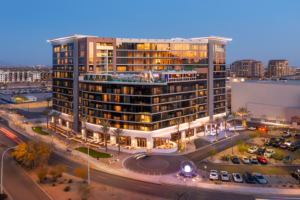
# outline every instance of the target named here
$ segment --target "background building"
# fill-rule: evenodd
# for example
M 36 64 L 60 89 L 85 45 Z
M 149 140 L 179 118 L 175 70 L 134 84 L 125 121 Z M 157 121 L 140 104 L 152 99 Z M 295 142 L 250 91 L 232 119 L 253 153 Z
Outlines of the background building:
M 1 71 L 0 69 L 0 82 L 10 83 L 17 82 L 33 82 L 41 79 L 41 72 L 23 71 Z
M 100 120 L 107 119 L 111 121 L 112 130 L 119 128 L 125 129 L 124 139 L 127 143 L 136 147 L 149 148 L 155 147 L 155 139 L 170 139 L 176 142 L 177 136 L 174 120 L 180 118 L 183 123 L 180 127 L 181 134 L 180 138 L 186 138 L 187 120 L 192 118 L 191 130 L 193 135 L 206 129 L 208 125 L 216 125 L 213 119 L 215 115 L 224 113 L 226 108 L 225 87 L 225 60 L 226 42 L 232 39 L 212 36 L 186 39 L 179 38 L 171 39 L 139 39 L 105 38 L 77 35 L 65 37 L 51 40 L 53 48 L 53 109 L 61 113 L 61 123 L 72 127 L 75 131 L 98 138 L 103 138 L 103 133 L 100 132 Z M 79 116 L 87 116 L 89 120 L 85 128 L 79 121 Z M 74 124 L 70 121 L 67 114 L 72 112 L 80 114 L 75 117 Z
M 237 77 L 258 76 L 264 76 L 264 73 L 265 69 L 264 65 L 261 61 L 251 60 L 240 60 L 232 63 L 230 67 L 231 68 L 231 72 L 234 72 Z
M 285 76 L 290 75 L 290 71 L 289 62 L 286 60 L 270 60 L 268 64 L 268 75 L 271 76 Z
M 236 111 L 238 108 L 243 107 L 247 108 L 253 118 L 260 118 L 265 115 L 267 119 L 275 121 L 279 118 L 285 120 L 283 121 L 291 122 L 296 119 L 300 120 L 300 89 L 300 81 L 284 80 L 286 81 L 249 81 L 238 80 L 231 82 L 231 105 L 232 111 Z

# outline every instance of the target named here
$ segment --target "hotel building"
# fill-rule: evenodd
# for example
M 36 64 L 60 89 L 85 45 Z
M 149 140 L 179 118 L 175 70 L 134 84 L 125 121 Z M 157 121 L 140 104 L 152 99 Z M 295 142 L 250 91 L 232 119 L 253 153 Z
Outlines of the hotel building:
M 192 136 L 198 133 L 204 133 L 214 125 L 214 116 L 224 113 L 226 109 L 225 86 L 225 61 L 226 43 L 232 39 L 212 36 L 186 39 L 179 38 L 169 39 L 141 39 L 103 38 L 92 36 L 75 35 L 49 40 L 53 47 L 53 110 L 62 113 L 59 123 L 80 133 L 84 136 L 90 136 L 97 141 L 103 138 L 100 127 L 100 120 L 105 119 L 111 121 L 110 138 L 109 148 L 113 149 L 116 142 L 112 132 L 115 128 L 122 128 L 125 132 L 122 142 L 124 145 L 144 151 L 150 150 L 158 152 L 157 146 L 177 140 L 177 131 L 174 124 L 174 119 L 181 118 L 183 123 L 180 127 L 180 139 L 186 139 L 188 126 L 187 121 L 190 117 L 193 121 L 190 126 Z M 87 116 L 89 120 L 85 127 L 79 120 L 79 116 Z M 68 115 L 72 112 L 77 114 L 74 121 L 70 121 Z M 163 152 L 173 151 L 174 147 Z

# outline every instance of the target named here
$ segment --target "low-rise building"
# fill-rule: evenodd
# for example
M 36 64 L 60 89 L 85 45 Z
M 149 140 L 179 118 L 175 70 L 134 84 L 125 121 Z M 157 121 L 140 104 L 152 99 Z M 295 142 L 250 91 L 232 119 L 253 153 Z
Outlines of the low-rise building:
M 8 83 L 19 82 L 33 82 L 41 79 L 41 74 L 40 72 L 24 71 L 4 71 L 0 70 L 0 82 Z
M 230 67 L 231 68 L 231 72 L 234 72 L 237 77 L 242 77 L 255 76 L 259 76 L 263 77 L 265 68 L 263 63 L 261 61 L 251 60 L 240 60 L 232 63 Z
M 289 62 L 286 60 L 270 60 L 268 64 L 268 75 L 271 76 L 285 76 L 290 75 L 290 71 Z

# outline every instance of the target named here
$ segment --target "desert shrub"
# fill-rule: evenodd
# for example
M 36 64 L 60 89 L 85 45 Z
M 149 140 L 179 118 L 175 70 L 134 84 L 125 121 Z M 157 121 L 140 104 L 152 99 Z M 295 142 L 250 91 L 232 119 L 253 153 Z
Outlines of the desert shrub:
M 56 186 L 54 182 L 52 185 L 53 187 Z
M 279 161 L 283 160 L 284 156 L 281 152 L 275 149 L 275 152 L 272 156 L 274 160 L 279 160 Z
M 222 183 L 222 182 L 218 180 L 214 180 L 214 183 L 217 185 L 221 185 Z
M 223 155 L 220 157 L 222 161 L 229 161 L 230 157 L 230 155 L 228 153 L 227 155 Z
M 59 182 L 59 184 L 63 184 L 65 182 L 60 181 L 62 182 Z
M 66 192 L 68 192 L 70 189 L 70 187 L 68 186 L 63 190 Z
M 238 145 L 238 151 L 241 153 L 247 152 L 249 148 L 249 146 L 247 145 L 242 144 L 244 145 Z
M 208 152 L 208 154 L 212 159 L 214 155 L 215 156 L 217 154 L 217 150 L 214 148 L 210 149 Z
M 254 138 L 258 136 L 259 135 L 255 132 L 253 133 L 249 133 L 249 136 L 250 138 Z
M 69 179 L 68 183 L 73 183 L 73 180 L 71 179 Z

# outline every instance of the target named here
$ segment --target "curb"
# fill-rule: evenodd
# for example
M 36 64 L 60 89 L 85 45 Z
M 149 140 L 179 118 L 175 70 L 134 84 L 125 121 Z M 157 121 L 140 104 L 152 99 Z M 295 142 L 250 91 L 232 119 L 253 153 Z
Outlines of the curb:
M 209 159 L 205 159 L 201 162 L 205 161 L 209 163 L 210 163 L 218 165 L 230 165 L 230 163 L 228 162 L 224 163 L 226 162 L 222 163 L 215 163 L 211 161 L 207 160 Z

